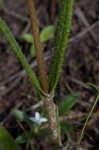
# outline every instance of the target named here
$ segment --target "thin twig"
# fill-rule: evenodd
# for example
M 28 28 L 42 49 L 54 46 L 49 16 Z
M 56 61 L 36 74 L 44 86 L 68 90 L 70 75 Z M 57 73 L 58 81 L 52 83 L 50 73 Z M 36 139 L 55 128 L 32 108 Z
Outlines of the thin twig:
M 79 80 L 74 78 L 75 77 L 67 76 L 66 78 L 71 81 L 77 84 L 86 89 L 92 90 L 92 88 L 83 82 Z
M 0 92 L 0 97 L 1 97 L 7 94 L 13 90 L 18 84 L 20 82 L 21 78 L 20 77 L 18 78 L 13 82 L 9 88 L 5 88 L 4 92 Z
M 10 15 L 15 18 L 20 20 L 21 21 L 25 22 L 29 22 L 29 21 L 28 17 L 26 17 L 22 15 L 18 14 L 15 12 L 11 10 L 10 11 L 5 7 L 4 6 L 3 10 L 6 14 L 7 12 L 7 15 Z
M 84 14 L 80 8 L 78 6 L 75 10 L 75 15 L 82 21 L 85 26 L 85 27 L 89 27 L 90 25 L 87 20 Z M 89 31 L 92 37 L 95 41 L 96 42 L 97 41 L 96 38 L 96 34 L 91 30 Z
M 70 43 L 75 42 L 73 41 L 77 41 L 84 37 L 85 34 L 86 36 L 86 34 L 97 26 L 99 25 L 99 21 L 96 22 L 88 27 L 86 28 L 75 36 L 70 39 L 69 42 Z
M 37 109 L 43 105 L 44 103 L 44 101 L 42 99 L 41 101 L 34 105 L 33 105 L 29 108 L 28 108 L 25 110 L 26 112 L 33 111 Z

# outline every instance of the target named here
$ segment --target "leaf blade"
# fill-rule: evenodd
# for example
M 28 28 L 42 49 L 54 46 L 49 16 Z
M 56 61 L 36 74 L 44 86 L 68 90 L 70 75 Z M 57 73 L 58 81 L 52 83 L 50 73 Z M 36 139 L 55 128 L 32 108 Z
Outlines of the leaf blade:
M 45 42 L 49 40 L 53 35 L 54 30 L 54 26 L 50 25 L 48 26 L 47 26 L 43 29 L 42 30 L 40 34 L 40 38 L 41 42 Z
M 20 148 L 15 142 L 9 133 L 0 125 L 0 150 L 22 150 Z
M 62 116 L 66 114 L 74 105 L 78 99 L 80 95 L 79 93 L 75 93 L 71 95 L 65 97 L 61 104 L 59 104 L 59 114 Z
M 32 84 L 36 86 L 41 93 L 44 94 L 44 92 L 40 85 L 40 83 L 35 74 L 30 67 L 25 57 L 22 52 L 20 47 L 16 40 L 15 41 L 14 37 L 6 24 L 1 18 L 0 16 L 0 30 L 1 30 L 8 41 L 14 52 L 18 58 L 26 72 L 27 72 L 27 76 L 28 75 L 30 79 Z
M 22 39 L 29 43 L 33 44 L 34 42 L 33 43 L 34 39 L 32 35 L 33 34 L 26 33 L 24 34 L 22 34 L 21 37 Z
M 53 91 L 55 88 L 58 82 L 60 75 L 62 62 L 63 62 L 64 55 L 67 44 L 67 42 L 70 30 L 71 25 L 72 15 L 73 1 L 75 0 L 61 0 L 60 3 L 60 11 L 59 18 L 57 26 L 56 35 L 55 41 L 54 52 L 52 59 L 51 65 L 51 69 L 50 70 L 48 80 L 49 78 L 50 91 Z

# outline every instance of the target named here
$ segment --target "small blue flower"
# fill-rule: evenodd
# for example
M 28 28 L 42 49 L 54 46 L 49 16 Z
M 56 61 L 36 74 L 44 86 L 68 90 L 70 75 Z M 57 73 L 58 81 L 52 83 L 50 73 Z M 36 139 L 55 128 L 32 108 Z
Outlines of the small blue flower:
M 30 117 L 30 120 L 35 123 L 39 125 L 40 125 L 44 122 L 47 122 L 49 120 L 47 118 L 41 117 L 39 112 L 35 112 L 35 117 Z

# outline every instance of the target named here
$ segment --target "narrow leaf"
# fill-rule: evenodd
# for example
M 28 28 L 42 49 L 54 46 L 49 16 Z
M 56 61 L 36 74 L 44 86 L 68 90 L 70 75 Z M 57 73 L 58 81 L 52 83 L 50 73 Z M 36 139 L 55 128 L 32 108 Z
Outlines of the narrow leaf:
M 81 94 L 77 93 L 75 95 L 75 93 L 71 95 L 65 97 L 62 102 L 63 103 L 59 104 L 59 115 L 61 115 L 61 116 L 66 114 L 66 113 L 70 111 L 70 109 L 74 106 L 78 99 L 80 95 Z
M 81 134 L 77 144 L 77 150 L 78 150 L 78 148 L 82 139 L 84 135 L 85 129 L 90 117 L 91 117 L 94 110 L 99 100 L 99 96 L 98 94 L 91 109 L 87 117 L 81 132 Z
M 41 42 L 45 42 L 49 40 L 53 35 L 54 31 L 54 26 L 50 26 L 52 25 L 46 27 L 41 31 L 40 36 L 40 38 Z
M 0 150 L 22 150 L 20 148 L 15 142 L 9 133 L 0 125 Z
M 56 31 L 56 37 L 55 42 L 54 51 L 51 64 L 51 68 L 49 74 L 49 79 L 50 91 L 53 91 L 57 84 L 59 79 L 61 70 L 61 66 L 63 62 L 64 55 L 66 48 L 69 34 L 71 25 L 72 15 L 73 1 L 75 0 L 61 0 L 60 3 L 60 12 L 59 16 L 58 23 Z
M 0 18 L 0 29 L 3 33 L 8 41 L 14 52 L 20 61 L 24 68 L 27 73 L 27 74 L 29 77 L 32 83 L 33 84 L 37 87 L 42 94 L 44 94 L 44 93 L 40 85 L 39 81 L 36 76 L 35 74 L 30 67 L 25 57 L 22 52 L 20 47 L 14 38 L 8 27 L 4 21 Z
M 56 116 L 57 127 L 57 131 L 59 140 L 60 146 L 62 144 L 61 141 L 61 129 L 59 117 L 57 114 Z

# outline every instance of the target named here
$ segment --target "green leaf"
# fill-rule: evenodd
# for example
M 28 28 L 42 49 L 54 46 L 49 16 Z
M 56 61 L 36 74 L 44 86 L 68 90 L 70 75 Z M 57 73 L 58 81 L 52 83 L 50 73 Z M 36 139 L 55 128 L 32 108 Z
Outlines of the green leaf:
M 30 54 L 33 58 L 35 55 L 35 48 L 33 44 L 30 48 Z
M 32 44 L 30 48 L 30 54 L 33 58 L 35 55 L 35 51 L 34 42 L 34 38 L 32 34 L 31 34 L 25 33 L 27 34 L 24 34 L 20 37 L 29 43 L 31 43 Z
M 60 12 L 59 16 L 58 23 L 56 30 L 56 35 L 55 42 L 54 51 L 51 64 L 49 75 L 49 80 L 50 92 L 54 90 L 55 89 L 59 79 L 61 70 L 61 66 L 63 62 L 64 55 L 67 45 L 68 38 L 71 26 L 72 15 L 72 11 L 73 5 L 74 0 L 61 0 L 60 3 Z
M 35 124 L 31 121 L 26 113 L 22 111 L 15 109 L 14 110 L 13 108 L 12 113 L 16 118 L 17 119 L 21 121 L 23 121 L 27 123 L 27 124 L 30 128 L 33 134 L 35 129 Z
M 40 39 L 42 43 L 47 41 L 53 36 L 54 30 L 54 26 L 50 25 L 48 26 L 47 26 L 43 29 L 42 30 L 40 34 Z M 34 38 L 32 34 L 26 33 L 24 35 L 23 33 L 21 37 L 26 41 L 29 43 L 33 44 L 34 42 Z
M 43 29 L 42 30 L 40 35 L 40 39 L 42 43 L 48 41 L 52 36 L 54 32 L 54 26 L 48 26 Z M 22 34 L 21 38 L 28 42 L 29 43 L 33 44 L 32 45 L 30 48 L 30 54 L 31 56 L 35 56 L 35 51 L 34 42 L 34 38 L 32 34 L 31 34 L 25 33 L 27 34 Z
M 35 55 L 35 51 L 34 42 L 34 38 L 32 34 L 26 33 L 27 34 L 22 34 L 21 38 L 28 42 L 29 43 L 31 43 L 32 44 L 30 48 L 30 54 L 33 58 Z
M 18 120 L 23 121 L 27 121 L 28 120 L 28 116 L 23 112 L 19 110 L 15 109 L 14 110 L 13 108 L 12 113 Z
M 34 39 L 32 34 L 26 33 L 24 34 L 22 34 L 21 38 L 28 42 L 29 43 L 33 44 Z
M 54 26 L 50 26 L 52 25 L 46 27 L 41 31 L 40 36 L 40 38 L 41 42 L 45 42 L 49 40 L 53 35 L 54 31 Z
M 22 121 L 26 122 L 31 129 L 33 129 L 34 128 L 33 123 L 29 118 L 27 114 L 25 112 L 15 109 L 14 110 L 13 108 L 12 113 L 16 118 L 17 119 L 21 121 Z
M 66 134 L 69 139 L 71 139 L 70 132 L 73 128 L 73 125 L 72 124 L 67 122 L 68 123 L 63 123 L 61 124 L 62 128 L 62 129 Z
M 15 142 L 9 133 L 0 125 L 0 150 L 22 150 L 20 148 Z
M 64 98 L 61 104 L 59 104 L 59 115 L 63 116 L 64 115 L 68 112 L 70 111 L 70 109 L 74 106 L 78 99 L 80 95 L 79 93 L 74 93 L 74 94 L 67 96 Z
M 19 136 L 16 138 L 16 143 L 17 143 L 21 144 L 26 142 L 27 138 L 26 140 L 27 136 L 26 138 L 25 134 L 23 134 Z
M 40 92 L 44 95 L 44 92 L 42 88 L 41 87 L 40 83 L 35 74 L 30 67 L 24 55 L 23 54 L 19 45 L 14 38 L 11 32 L 5 22 L 0 18 L 0 29 L 3 33 L 8 41 L 14 52 L 20 61 L 23 66 L 23 67 L 27 73 L 27 74 L 29 77 L 33 85 L 35 85 Z

